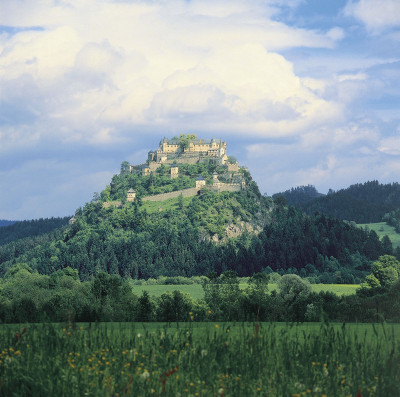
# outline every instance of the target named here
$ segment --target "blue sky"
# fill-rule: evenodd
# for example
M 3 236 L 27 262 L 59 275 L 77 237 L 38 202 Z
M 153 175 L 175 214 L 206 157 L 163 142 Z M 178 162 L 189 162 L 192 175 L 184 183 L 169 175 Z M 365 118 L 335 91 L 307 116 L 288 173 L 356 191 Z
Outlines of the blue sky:
M 400 2 L 396 0 L 290 0 L 186 1 L 172 0 L 134 1 L 91 0 L 1 0 L 0 10 L 0 219 L 28 219 L 71 214 L 107 185 L 123 160 L 139 163 L 144 161 L 148 150 L 156 148 L 160 139 L 182 133 L 194 133 L 203 137 L 221 137 L 228 142 L 228 151 L 248 167 L 263 193 L 272 194 L 298 185 L 313 184 L 321 192 L 375 179 L 385 183 L 399 181 L 400 165 Z

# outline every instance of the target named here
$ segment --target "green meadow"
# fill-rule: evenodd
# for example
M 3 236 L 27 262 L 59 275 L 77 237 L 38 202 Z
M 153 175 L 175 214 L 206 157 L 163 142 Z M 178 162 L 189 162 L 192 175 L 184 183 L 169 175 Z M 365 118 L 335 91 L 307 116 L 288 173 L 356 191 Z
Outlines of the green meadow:
M 378 223 L 358 224 L 356 225 L 362 228 L 368 227 L 370 230 L 374 230 L 378 235 L 380 239 L 385 235 L 387 235 L 390 239 L 393 245 L 393 249 L 400 246 L 400 234 L 395 231 L 394 227 L 388 225 L 384 222 L 380 222 Z
M 182 292 L 187 293 L 194 299 L 202 299 L 204 295 L 203 287 L 199 284 L 192 284 L 188 285 L 133 285 L 133 292 L 138 295 L 141 295 L 143 291 L 147 291 L 151 296 L 161 296 L 165 292 L 171 292 L 175 290 L 178 290 Z M 311 284 L 313 292 L 328 291 L 340 295 L 349 295 L 354 294 L 361 285 L 355 284 Z M 277 290 L 277 284 L 269 284 L 268 287 L 269 291 Z M 246 283 L 240 283 L 239 288 L 244 289 L 249 285 Z
M 151 323 L 107 323 L 83 324 L 28 324 L 25 329 L 20 325 L 1 325 L 0 330 L 0 396 L 222 396 L 314 396 L 318 397 L 337 396 L 400 396 L 400 325 L 366 324 L 321 324 L 317 323 L 299 324 L 265 323 L 181 323 L 173 324 Z

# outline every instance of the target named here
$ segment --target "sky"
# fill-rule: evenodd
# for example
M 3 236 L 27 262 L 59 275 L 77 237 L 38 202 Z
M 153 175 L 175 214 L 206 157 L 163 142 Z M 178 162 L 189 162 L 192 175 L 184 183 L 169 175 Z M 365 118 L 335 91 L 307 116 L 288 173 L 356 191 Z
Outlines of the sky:
M 382 183 L 400 182 L 400 0 L 151 0 L 147 1 L 101 0 L 0 0 L 0 219 L 18 220 L 71 215 L 108 185 L 124 159 L 136 165 L 146 160 L 148 151 L 156 149 L 161 138 L 189 133 L 206 138 L 221 138 L 227 142 L 228 152 L 248 167 L 261 192 L 270 195 L 296 186 L 312 184 L 322 193 L 377 179 Z

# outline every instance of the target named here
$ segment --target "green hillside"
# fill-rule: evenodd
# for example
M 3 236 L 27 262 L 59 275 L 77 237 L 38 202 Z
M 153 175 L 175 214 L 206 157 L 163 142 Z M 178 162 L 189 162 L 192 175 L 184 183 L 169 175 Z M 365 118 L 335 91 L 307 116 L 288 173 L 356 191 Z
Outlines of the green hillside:
M 400 234 L 396 232 L 396 231 L 394 227 L 389 225 L 385 222 L 380 222 L 376 223 L 370 223 L 360 224 L 356 225 L 364 229 L 367 228 L 376 232 L 380 239 L 385 236 L 385 235 L 389 237 L 392 243 L 394 249 L 395 248 L 400 247 Z
M 69 217 L 64 217 L 62 218 L 50 218 L 34 220 L 29 220 L 14 222 L 10 224 L 0 227 L 0 245 L 2 245 L 21 239 L 29 237 L 39 236 L 51 232 L 68 224 Z
M 193 276 L 217 274 L 232 270 L 243 278 L 262 271 L 311 277 L 314 283 L 356 284 L 362 282 L 370 270 L 371 262 L 391 251 L 392 247 L 382 243 L 373 230 L 363 230 L 350 223 L 319 214 L 306 215 L 303 211 L 286 205 L 279 197 L 274 199 L 262 195 L 247 169 L 236 162 L 226 162 L 225 142 L 213 140 L 192 140 L 186 142 L 220 147 L 205 153 L 183 151 L 178 139 L 163 139 L 157 151 L 150 151 L 148 162 L 135 166 L 123 161 L 120 174 L 114 175 L 104 190 L 94 195 L 94 199 L 77 210 L 70 224 L 39 236 L 16 239 L 0 246 L 0 275 L 4 276 L 14 264 L 23 263 L 39 273 L 49 275 L 68 266 L 78 271 L 81 280 L 90 280 L 102 272 L 119 275 L 126 278 L 141 279 L 156 278 L 160 276 Z M 162 152 L 167 145 L 178 152 Z M 362 187 L 363 191 L 374 191 L 370 185 Z M 393 185 L 382 190 L 394 189 Z
M 143 202 L 142 207 L 143 211 L 145 211 L 149 214 L 151 214 L 163 211 L 171 211 L 178 210 L 180 207 L 179 198 L 173 198 L 163 201 L 149 201 Z M 181 203 L 182 207 L 188 207 L 193 200 L 194 196 L 192 197 L 187 197 L 183 198 Z
M 284 192 L 279 194 L 287 198 L 288 202 L 300 208 L 308 214 L 321 213 L 339 219 L 358 222 L 356 223 L 371 223 L 380 222 L 385 214 L 394 210 L 400 207 L 400 183 L 381 184 L 377 181 L 370 181 L 365 183 L 354 184 L 347 188 L 336 191 L 330 190 L 327 195 L 321 195 L 311 186 L 305 187 L 301 187 Z

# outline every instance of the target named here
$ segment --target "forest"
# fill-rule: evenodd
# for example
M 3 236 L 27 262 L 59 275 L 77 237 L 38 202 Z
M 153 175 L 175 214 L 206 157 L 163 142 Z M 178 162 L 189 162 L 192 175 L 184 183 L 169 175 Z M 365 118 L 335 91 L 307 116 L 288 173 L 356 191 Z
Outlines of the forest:
M 239 192 L 214 193 L 207 190 L 185 201 L 177 199 L 175 205 L 151 212 L 139 199 L 146 194 L 185 187 L 200 172 L 209 179 L 216 166 L 199 165 L 181 167 L 182 176 L 171 180 L 168 170 L 161 167 L 155 175 L 145 176 L 123 172 L 113 178 L 110 185 L 75 213 L 75 222 L 68 225 L 68 218 L 56 218 L 19 222 L 0 228 L 0 322 L 77 321 L 284 321 L 400 321 L 399 296 L 400 248 L 394 249 L 388 236 L 380 240 L 375 231 L 357 227 L 354 222 L 344 221 L 319 212 L 309 214 L 287 203 L 287 199 L 280 194 L 273 198 L 261 195 L 248 172 L 243 172 L 248 188 Z M 132 292 L 133 281 L 161 277 L 177 278 L 201 276 L 205 299 L 196 300 L 181 291 L 165 292 L 159 297 L 150 296 L 145 290 L 140 296 Z M 363 284 L 355 296 L 341 296 L 328 292 L 312 292 L 310 283 Z M 106 207 L 102 204 L 108 200 L 123 200 L 129 187 L 137 189 L 139 200 L 119 207 Z M 243 231 L 234 237 L 227 238 L 226 231 L 228 226 L 242 227 L 250 224 L 256 232 Z M 371 192 L 369 201 L 379 203 L 380 185 L 367 183 L 351 190 L 377 188 L 376 198 Z M 268 291 L 269 278 L 272 273 L 279 275 L 278 290 Z M 399 213 L 395 210 L 386 214 L 387 221 L 394 225 Z M 250 277 L 246 289 L 239 289 L 239 277 Z M 301 190 L 312 197 L 318 195 L 311 186 Z M 338 197 L 334 192 L 327 196 Z
M 316 190 L 314 186 L 299 186 L 273 196 L 282 196 L 286 198 L 288 204 L 293 205 L 300 208 L 308 214 L 321 213 L 339 219 L 351 221 L 358 223 L 365 223 L 380 222 L 385 214 L 400 208 L 400 183 L 380 184 L 377 180 L 352 185 L 348 188 L 335 191 L 330 189 L 327 195 L 323 195 Z
M 117 275 L 99 273 L 90 281 L 80 281 L 77 270 L 68 267 L 48 275 L 40 275 L 25 264 L 18 264 L 9 269 L 2 281 L 0 291 L 0 323 L 49 322 L 135 321 L 140 322 L 158 321 L 165 322 L 188 321 L 282 321 L 297 322 L 325 320 L 347 322 L 363 322 L 400 321 L 400 283 L 398 277 L 392 278 L 386 276 L 395 269 L 400 270 L 400 263 L 391 256 L 383 256 L 374 263 L 374 271 L 368 276 L 367 283 L 355 295 L 341 296 L 328 292 L 312 293 L 309 282 L 296 275 L 290 274 L 282 276 L 278 282 L 278 291 L 268 291 L 269 276 L 265 273 L 255 273 L 248 279 L 248 286 L 244 289 L 239 289 L 239 280 L 235 271 L 227 271 L 218 276 L 214 273 L 203 279 L 204 299 L 195 300 L 189 295 L 176 290 L 172 292 L 165 292 L 159 297 L 150 296 L 145 290 L 140 296 L 133 294 L 130 281 Z
M 58 217 L 54 218 L 42 218 L 35 220 L 29 220 L 14 222 L 4 225 L 0 229 L 0 246 L 16 240 L 25 238 L 43 235 L 68 224 L 69 217 Z
M 0 222 L 0 227 L 9 226 L 13 224 L 14 222 L 15 224 L 15 221 L 5 220 L 1 219 Z
M 241 276 L 248 276 L 268 269 L 282 273 L 298 274 L 304 277 L 313 277 L 315 282 L 338 283 L 362 282 L 370 267 L 370 262 L 385 254 L 399 254 L 398 250 L 393 251 L 390 240 L 380 240 L 374 231 L 363 230 L 351 224 L 322 215 L 307 215 L 293 207 L 284 206 L 249 190 L 235 193 L 224 192 L 219 194 L 209 192 L 193 198 L 186 207 L 160 212 L 148 213 L 135 204 L 120 208 L 103 208 L 100 201 L 93 201 L 77 211 L 77 221 L 72 225 L 42 235 L 17 240 L 0 246 L 0 273 L 4 276 L 8 269 L 17 263 L 26 263 L 41 274 L 50 274 L 68 266 L 79 271 L 81 280 L 89 280 L 101 272 L 137 279 L 162 276 L 183 276 L 206 275 L 213 271 L 219 274 L 231 269 Z M 235 221 L 239 216 L 242 221 L 253 222 L 257 219 L 265 219 L 265 225 L 259 234 L 244 233 L 221 244 L 215 244 L 210 237 L 218 234 L 222 237 L 227 224 Z

